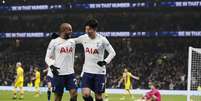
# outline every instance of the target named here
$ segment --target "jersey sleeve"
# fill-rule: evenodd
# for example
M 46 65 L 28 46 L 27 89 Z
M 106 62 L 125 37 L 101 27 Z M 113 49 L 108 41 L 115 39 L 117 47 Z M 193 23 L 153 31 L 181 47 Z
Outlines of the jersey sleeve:
M 82 36 L 80 36 L 76 38 L 74 38 L 75 44 L 81 44 L 84 36 L 83 34 Z
M 106 62 L 109 63 L 110 63 L 113 58 L 115 57 L 116 53 L 111 45 L 108 40 L 104 37 L 103 39 L 104 43 L 104 46 L 106 50 L 109 54 L 105 59 Z
M 132 75 L 129 71 L 128 75 L 131 76 Z
M 45 61 L 48 66 L 49 66 L 53 65 L 55 61 L 54 58 L 54 52 L 55 48 L 54 44 L 54 40 L 51 40 L 49 44 L 46 52 Z

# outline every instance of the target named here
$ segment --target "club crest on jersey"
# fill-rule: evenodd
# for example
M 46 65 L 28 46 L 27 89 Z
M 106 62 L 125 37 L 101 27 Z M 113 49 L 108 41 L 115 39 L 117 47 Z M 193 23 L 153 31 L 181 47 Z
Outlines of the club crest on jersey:
M 61 53 L 71 53 L 73 50 L 73 48 L 71 47 L 61 47 L 60 52 Z
M 97 43 L 96 45 L 99 49 L 100 47 L 101 49 L 102 45 L 101 43 Z
M 85 51 L 86 53 L 93 54 L 99 54 L 98 50 L 93 48 L 89 48 L 87 47 Z

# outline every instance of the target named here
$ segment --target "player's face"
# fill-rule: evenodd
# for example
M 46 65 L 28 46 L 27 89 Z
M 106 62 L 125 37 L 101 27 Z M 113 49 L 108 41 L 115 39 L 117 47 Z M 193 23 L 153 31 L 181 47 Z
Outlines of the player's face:
M 64 33 L 66 36 L 71 35 L 72 31 L 72 29 L 71 25 L 66 25 L 64 28 Z
M 61 25 L 60 31 L 61 29 L 60 37 L 63 37 L 64 39 L 68 39 L 70 36 L 72 32 L 72 28 L 70 24 L 64 23 L 66 24 Z
M 124 72 L 128 72 L 128 70 L 126 69 L 124 69 Z
M 94 29 L 89 26 L 86 26 L 85 29 L 86 34 L 87 33 L 90 38 L 95 38 L 96 32 Z

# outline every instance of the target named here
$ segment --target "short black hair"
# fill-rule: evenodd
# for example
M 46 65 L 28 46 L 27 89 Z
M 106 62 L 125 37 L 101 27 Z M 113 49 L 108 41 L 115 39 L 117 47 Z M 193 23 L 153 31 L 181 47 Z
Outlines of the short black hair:
M 151 84 L 152 85 L 156 88 L 159 88 L 160 86 L 158 81 L 152 81 Z
M 91 19 L 87 21 L 84 26 L 86 26 L 84 27 L 88 26 L 96 30 L 97 30 L 98 25 L 98 21 L 95 19 Z

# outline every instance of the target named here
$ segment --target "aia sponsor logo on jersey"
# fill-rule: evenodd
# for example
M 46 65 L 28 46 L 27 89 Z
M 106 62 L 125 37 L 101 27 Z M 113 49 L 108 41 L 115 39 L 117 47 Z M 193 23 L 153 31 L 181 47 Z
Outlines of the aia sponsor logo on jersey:
M 98 50 L 93 48 L 88 48 L 88 46 L 85 50 L 86 53 L 93 54 L 99 54 Z
M 60 52 L 61 53 L 72 53 L 73 49 L 72 47 L 61 47 Z

